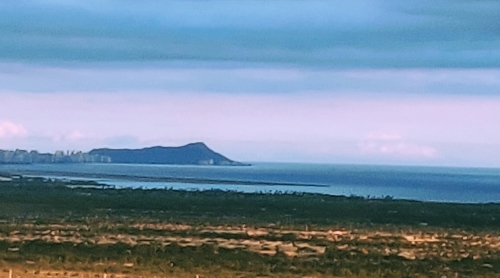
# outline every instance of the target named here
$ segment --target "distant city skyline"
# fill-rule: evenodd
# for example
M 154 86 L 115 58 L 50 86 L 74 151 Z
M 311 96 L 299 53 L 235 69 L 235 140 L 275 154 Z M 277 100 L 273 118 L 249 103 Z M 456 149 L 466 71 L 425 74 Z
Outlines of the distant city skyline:
M 287 1 L 73 1 L 39 0 L 0 3 L 0 149 L 21 149 L 51 152 L 58 150 L 88 150 L 99 147 L 134 148 L 159 145 L 176 146 L 201 141 L 232 159 L 243 161 L 262 161 L 488 167 L 500 167 L 500 37 L 497 18 L 500 13 L 500 2 L 492 1 Z

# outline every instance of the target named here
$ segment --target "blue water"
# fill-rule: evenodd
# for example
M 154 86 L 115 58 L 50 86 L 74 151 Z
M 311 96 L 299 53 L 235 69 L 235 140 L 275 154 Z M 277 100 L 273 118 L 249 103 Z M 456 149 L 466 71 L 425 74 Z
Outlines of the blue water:
M 21 171 L 25 170 L 45 172 L 53 171 L 86 174 L 107 174 L 120 175 L 131 177 L 136 176 L 158 178 L 164 177 L 175 178 L 190 178 L 220 180 L 292 183 L 297 185 L 291 186 L 239 185 L 235 184 L 202 184 L 163 182 L 147 182 L 130 179 L 96 179 L 96 180 L 121 187 L 192 189 L 197 190 L 212 189 L 233 190 L 245 192 L 289 191 L 319 193 L 335 195 L 350 195 L 379 197 L 390 196 L 399 199 L 409 199 L 427 201 L 473 203 L 500 202 L 500 169 L 472 168 L 413 167 L 385 166 L 309 164 L 257 163 L 249 167 L 180 166 L 164 165 L 106 164 L 78 164 L 0 165 L 0 171 Z M 307 186 L 312 184 L 324 186 Z M 72 177 L 68 173 L 67 178 Z

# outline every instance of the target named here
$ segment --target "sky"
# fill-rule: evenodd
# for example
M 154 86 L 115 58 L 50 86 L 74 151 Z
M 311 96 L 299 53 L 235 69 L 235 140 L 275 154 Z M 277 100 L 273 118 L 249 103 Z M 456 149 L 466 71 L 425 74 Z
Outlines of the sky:
M 0 2 L 0 149 L 24 149 L 51 152 L 58 150 L 89 150 L 100 147 L 135 148 L 160 145 L 173 146 L 202 141 L 215 150 L 235 160 L 255 161 L 489 167 L 500 167 L 500 2 L 485 0 L 407 0 L 354 1 L 326 0 L 221 1 L 93 0 L 20 0 Z

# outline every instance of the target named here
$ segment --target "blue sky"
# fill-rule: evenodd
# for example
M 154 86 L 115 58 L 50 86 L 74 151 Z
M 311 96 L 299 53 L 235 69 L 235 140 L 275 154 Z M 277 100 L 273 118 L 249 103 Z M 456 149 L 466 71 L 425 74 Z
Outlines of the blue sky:
M 0 95 L 3 107 L 0 111 L 0 149 L 24 148 L 51 151 L 58 149 L 90 149 L 96 147 L 140 147 L 152 145 L 178 145 L 194 141 L 204 141 L 217 150 L 235 159 L 250 161 L 273 161 L 500 167 L 500 20 L 500 1 L 488 1 L 236 1 L 40 1 L 5 1 L 0 4 Z

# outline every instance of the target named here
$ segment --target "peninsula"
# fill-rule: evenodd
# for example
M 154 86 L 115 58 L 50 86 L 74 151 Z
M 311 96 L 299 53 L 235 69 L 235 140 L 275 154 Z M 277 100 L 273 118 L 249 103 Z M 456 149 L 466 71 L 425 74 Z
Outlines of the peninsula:
M 244 166 L 249 164 L 234 161 L 210 149 L 203 142 L 197 142 L 178 147 L 163 147 L 159 146 L 147 148 L 139 149 L 95 149 L 89 152 L 90 155 L 95 155 L 105 157 L 109 157 L 113 163 L 126 163 L 149 164 L 170 164 L 193 165 L 215 165 L 238 166 Z
M 124 163 L 147 164 L 209 165 L 241 166 L 250 165 L 232 160 L 210 149 L 203 142 L 197 142 L 178 147 L 166 147 L 158 146 L 140 149 L 114 149 L 104 148 L 94 149 L 87 153 L 79 151 L 57 151 L 53 154 L 47 153 L 40 153 L 36 151 L 17 150 L 13 151 L 7 150 L 0 150 L 0 164 L 24 164 L 47 163 Z

